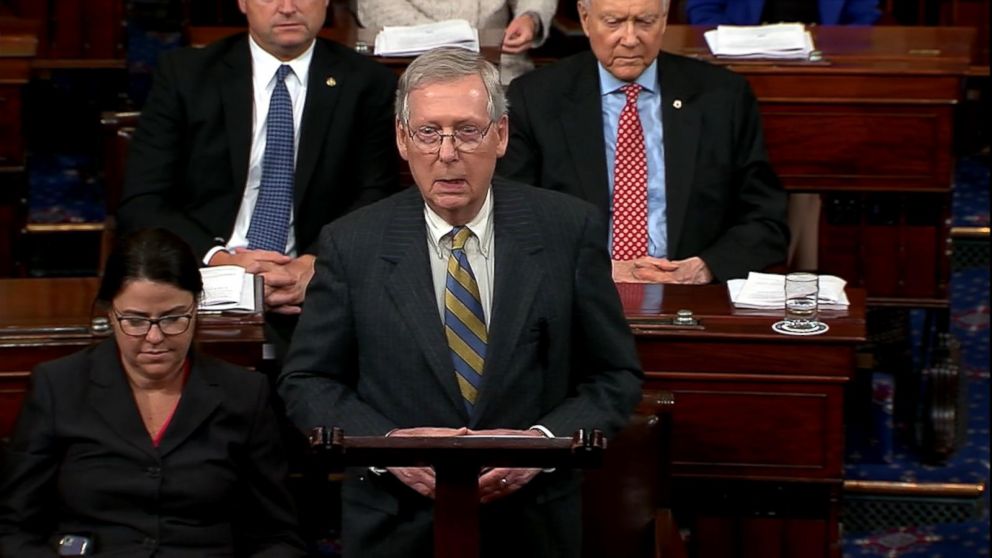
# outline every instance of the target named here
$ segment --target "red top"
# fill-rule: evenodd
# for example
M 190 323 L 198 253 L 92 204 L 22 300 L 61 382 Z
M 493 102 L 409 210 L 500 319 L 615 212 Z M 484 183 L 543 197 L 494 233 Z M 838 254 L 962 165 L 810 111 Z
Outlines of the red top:
M 176 406 L 172 410 L 168 417 L 159 430 L 152 438 L 153 445 L 157 448 L 159 445 L 175 413 L 175 411 L 178 406 L 179 401 L 177 400 Z M 188 356 L 183 362 L 182 379 L 183 387 L 188 379 L 190 371 L 190 364 Z

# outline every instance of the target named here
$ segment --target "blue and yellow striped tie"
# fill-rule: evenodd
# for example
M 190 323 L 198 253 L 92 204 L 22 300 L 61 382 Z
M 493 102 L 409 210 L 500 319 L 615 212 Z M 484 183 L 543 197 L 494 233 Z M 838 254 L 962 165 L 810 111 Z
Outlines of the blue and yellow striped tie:
M 468 227 L 456 227 L 449 233 L 452 239 L 451 255 L 448 264 L 444 297 L 445 309 L 444 315 L 445 331 L 450 350 L 459 387 L 467 410 L 472 414 L 481 382 L 484 365 L 488 337 L 478 284 L 469 263 L 465 249 L 465 243 L 472 234 Z

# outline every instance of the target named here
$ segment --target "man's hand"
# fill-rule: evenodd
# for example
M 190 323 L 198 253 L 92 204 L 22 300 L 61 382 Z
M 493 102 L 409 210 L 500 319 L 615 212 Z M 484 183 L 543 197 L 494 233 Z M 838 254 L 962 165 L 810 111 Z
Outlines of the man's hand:
M 314 273 L 314 265 L 315 259 L 314 255 L 305 254 L 280 265 L 276 265 L 272 262 L 262 261 L 255 262 L 246 268 L 248 272 L 260 274 L 264 278 L 265 288 L 264 297 L 266 306 L 270 311 L 283 314 L 299 314 L 302 310 L 301 304 L 304 298 L 306 289 Z
M 702 258 L 694 257 L 683 260 L 669 260 L 665 258 L 657 258 L 646 256 L 632 260 L 613 260 L 613 281 L 619 283 L 657 283 L 680 284 L 705 284 L 712 281 L 712 275 Z
M 291 257 L 278 252 L 262 250 L 252 250 L 245 248 L 236 248 L 234 254 L 230 253 L 225 250 L 219 250 L 212 255 L 208 264 L 209 266 L 230 265 L 237 265 L 247 270 L 251 265 L 256 263 L 274 266 L 284 265 L 292 261 Z
M 670 273 L 678 269 L 677 265 L 664 258 L 656 258 L 647 256 L 630 260 L 613 260 L 613 278 L 616 283 L 658 283 L 669 282 Z
M 530 482 L 536 475 L 540 473 L 542 469 L 518 468 L 495 468 L 484 472 L 479 478 L 479 484 L 480 502 L 486 503 L 503 498 L 517 491 Z M 543 433 L 535 429 L 527 430 L 491 429 L 489 430 L 468 430 L 467 435 L 484 436 L 525 436 L 544 437 Z
M 503 39 L 502 48 L 502 52 L 506 53 L 515 54 L 524 52 L 530 49 L 537 34 L 537 24 L 531 16 L 526 13 L 516 17 L 507 25 Z
M 707 284 L 713 281 L 713 276 L 705 262 L 700 257 L 693 257 L 683 260 L 674 261 L 670 262 L 678 268 L 671 272 L 672 277 L 669 283 L 688 284 Z
M 433 499 L 436 491 L 436 477 L 433 468 L 427 467 L 391 467 L 386 469 L 403 483 L 421 495 Z M 419 428 L 398 429 L 389 433 L 388 437 L 436 437 L 463 436 L 469 432 L 467 428 L 455 429 L 449 428 L 421 427 Z

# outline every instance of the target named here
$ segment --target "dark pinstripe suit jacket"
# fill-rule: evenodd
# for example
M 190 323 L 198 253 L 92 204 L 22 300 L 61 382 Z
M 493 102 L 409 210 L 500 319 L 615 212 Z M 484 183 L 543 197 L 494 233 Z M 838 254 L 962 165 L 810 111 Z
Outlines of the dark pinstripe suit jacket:
M 278 386 L 289 415 L 298 427 L 341 426 L 350 435 L 384 435 L 392 429 L 421 426 L 525 429 L 537 423 L 564 437 L 581 428 L 599 428 L 610 434 L 620 429 L 639 398 L 641 373 L 633 341 L 612 282 L 601 215 L 593 206 L 570 196 L 494 179 L 495 272 L 487 357 L 475 415 L 468 416 L 460 397 L 438 311 L 431 277 L 422 199 L 415 187 L 343 218 L 322 230 L 315 276 Z M 483 538 L 486 551 L 495 555 L 572 556 L 579 531 L 576 478 L 563 471 L 539 476 L 529 486 L 502 502 L 484 506 Z M 417 556 L 430 549 L 430 502 L 385 475 L 377 478 L 355 471 L 344 483 L 345 552 L 352 556 Z M 502 519 L 512 520 L 514 537 L 487 538 L 488 527 L 503 523 Z

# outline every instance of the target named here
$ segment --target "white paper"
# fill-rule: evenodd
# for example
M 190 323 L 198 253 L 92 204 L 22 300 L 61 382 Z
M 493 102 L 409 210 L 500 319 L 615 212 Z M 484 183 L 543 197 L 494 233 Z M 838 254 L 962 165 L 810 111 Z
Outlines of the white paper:
M 464 19 L 454 19 L 434 23 L 410 26 L 386 26 L 377 34 L 374 45 L 374 54 L 380 56 L 415 56 L 436 48 L 444 46 L 455 46 L 478 52 L 480 51 L 478 32 Z
M 764 309 L 784 309 L 785 301 L 784 289 L 785 285 L 785 275 L 752 272 L 747 279 L 732 279 L 727 282 L 728 291 L 732 302 L 737 308 Z M 845 291 L 846 281 L 838 277 L 830 275 L 819 275 L 819 284 L 818 303 L 821 308 L 847 308 L 850 303 Z
M 200 272 L 203 283 L 203 294 L 200 301 L 199 310 L 212 311 L 255 311 L 254 275 L 246 272 L 243 267 L 231 265 L 200 268 Z
M 703 34 L 711 51 L 715 56 L 740 59 L 759 58 L 788 59 L 808 59 L 809 55 L 814 49 L 812 36 L 805 28 L 803 24 L 793 23 L 783 23 L 779 24 L 754 26 L 734 26 L 722 25 Z

